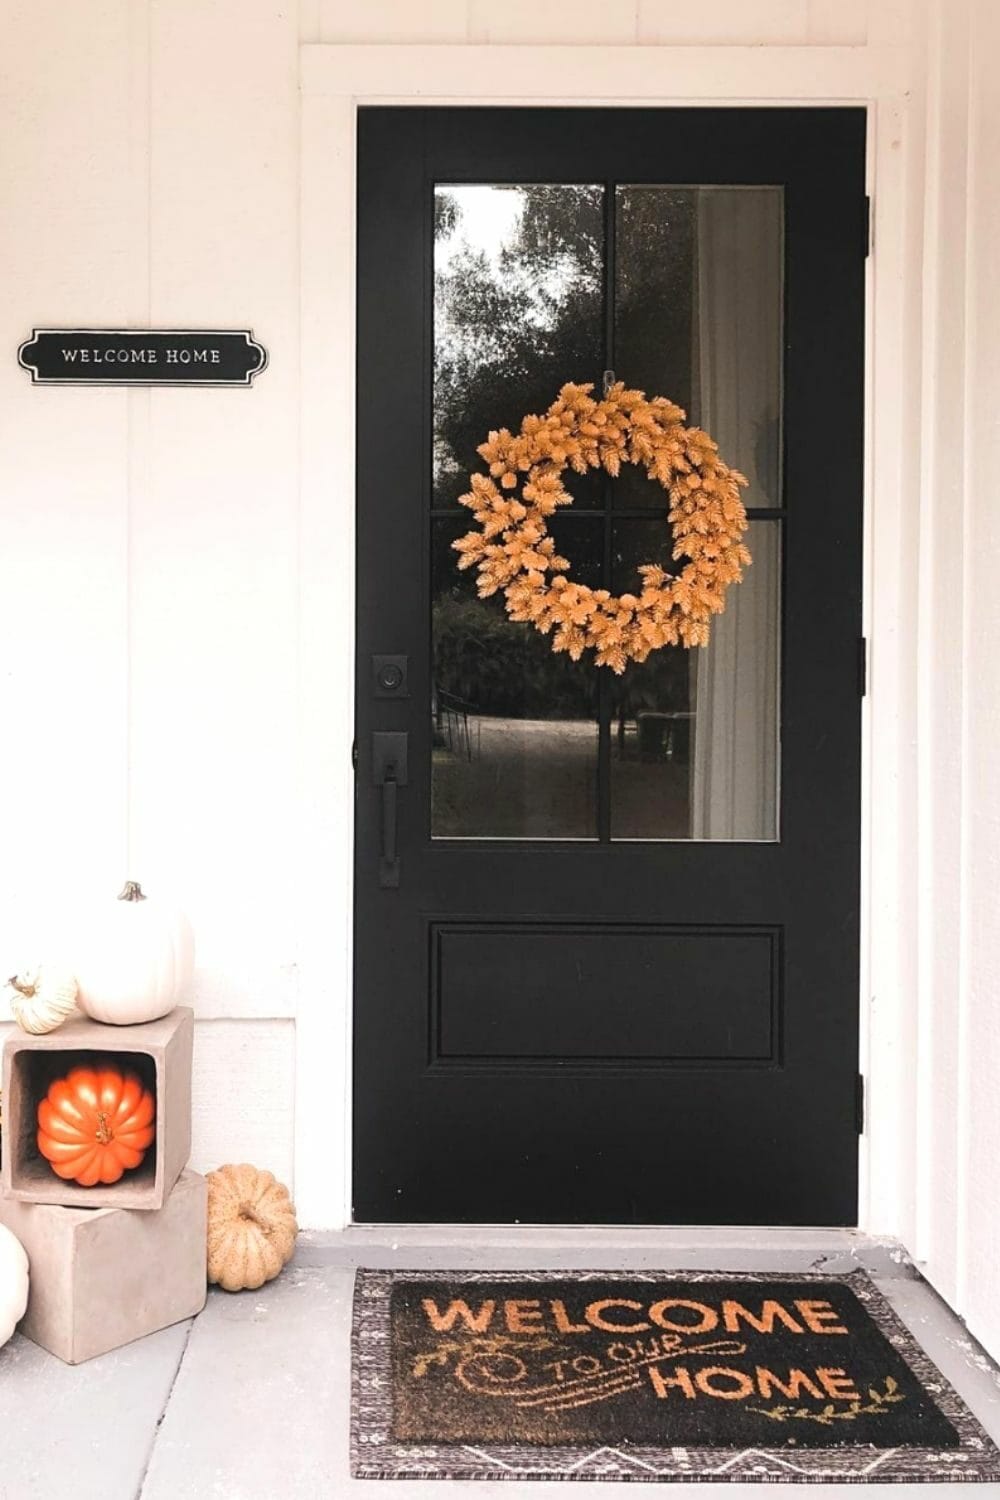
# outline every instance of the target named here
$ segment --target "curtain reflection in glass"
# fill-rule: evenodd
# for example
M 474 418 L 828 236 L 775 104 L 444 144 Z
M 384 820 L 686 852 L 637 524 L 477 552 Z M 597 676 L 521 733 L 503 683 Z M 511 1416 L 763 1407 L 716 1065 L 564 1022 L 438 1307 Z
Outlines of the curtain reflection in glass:
M 751 480 L 743 499 L 749 508 L 780 505 L 783 267 L 783 201 L 780 187 L 679 187 L 655 185 L 622 185 L 616 189 L 616 261 L 615 366 L 628 384 L 671 397 L 686 410 L 690 421 L 710 431 L 725 457 Z M 615 502 L 618 507 L 657 506 L 656 492 L 638 471 L 629 470 L 616 488 Z
M 780 522 L 751 522 L 747 541 L 754 559 L 741 584 L 730 589 L 725 613 L 712 621 L 710 646 L 700 649 L 667 648 L 652 654 L 644 664 L 632 664 L 615 685 L 611 754 L 611 837 L 619 839 L 721 839 L 772 840 L 777 839 L 780 552 Z M 624 575 L 640 551 L 653 558 L 663 523 L 643 520 L 616 523 L 615 559 Z
M 754 561 L 740 585 L 730 590 L 725 613 L 713 622 L 710 647 L 693 653 L 694 693 L 697 729 L 691 761 L 691 799 L 692 837 L 706 839 L 775 840 L 779 837 L 780 657 L 781 524 L 759 520 L 750 524 L 748 542 Z

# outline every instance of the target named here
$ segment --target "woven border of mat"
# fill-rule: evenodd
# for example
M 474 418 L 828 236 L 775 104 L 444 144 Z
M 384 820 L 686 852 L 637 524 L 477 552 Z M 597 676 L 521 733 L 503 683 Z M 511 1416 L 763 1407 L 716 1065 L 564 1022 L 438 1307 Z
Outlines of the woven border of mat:
M 821 1483 L 984 1482 L 1000 1480 L 1000 1451 L 947 1380 L 941 1374 L 864 1271 L 844 1275 L 807 1273 L 659 1272 L 392 1271 L 360 1269 L 356 1276 L 352 1337 L 351 1472 L 356 1478 L 454 1480 L 464 1479 L 683 1482 L 790 1482 Z M 392 1395 L 390 1300 L 393 1283 L 442 1281 L 452 1284 L 599 1280 L 611 1282 L 652 1283 L 723 1281 L 750 1284 L 757 1282 L 839 1283 L 848 1287 L 960 1436 L 958 1448 L 848 1446 L 805 1449 L 696 1447 L 674 1448 L 589 1446 L 585 1447 L 448 1443 L 399 1443 L 391 1437 Z

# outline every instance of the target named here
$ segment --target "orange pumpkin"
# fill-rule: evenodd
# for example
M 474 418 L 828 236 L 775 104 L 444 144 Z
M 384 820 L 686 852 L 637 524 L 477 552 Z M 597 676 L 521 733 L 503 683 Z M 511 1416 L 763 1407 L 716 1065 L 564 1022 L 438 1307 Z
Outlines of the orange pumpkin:
M 138 1168 L 155 1137 L 155 1100 L 136 1074 L 108 1063 L 93 1067 L 76 1066 L 64 1077 L 54 1081 L 38 1107 L 37 1147 L 59 1177 L 87 1187 L 118 1182 L 126 1170 Z

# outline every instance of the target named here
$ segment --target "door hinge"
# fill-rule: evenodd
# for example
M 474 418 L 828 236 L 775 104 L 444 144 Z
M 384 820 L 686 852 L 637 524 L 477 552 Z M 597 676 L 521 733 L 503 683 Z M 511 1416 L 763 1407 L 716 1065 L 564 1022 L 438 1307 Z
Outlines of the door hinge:
M 868 669 L 868 655 L 867 640 L 864 636 L 858 639 L 858 692 L 860 697 L 865 697 L 867 693 Z
M 865 1131 L 865 1076 L 859 1072 L 856 1077 L 855 1104 L 855 1121 L 856 1131 L 859 1135 L 863 1135 Z
M 863 229 L 864 245 L 863 252 L 865 259 L 871 254 L 872 246 L 872 201 L 870 196 L 866 195 L 864 199 L 863 218 Z
M 357 771 L 359 758 L 357 741 L 352 741 L 351 754 L 352 768 Z

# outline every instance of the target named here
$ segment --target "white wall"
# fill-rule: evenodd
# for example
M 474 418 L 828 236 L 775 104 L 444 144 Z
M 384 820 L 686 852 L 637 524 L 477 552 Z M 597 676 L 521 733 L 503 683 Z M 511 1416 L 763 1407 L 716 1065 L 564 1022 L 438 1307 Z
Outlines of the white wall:
M 0 821 L 7 853 L 0 875 L 0 967 L 5 975 L 32 953 L 34 920 L 77 892 L 115 891 L 129 872 L 151 893 L 170 888 L 183 895 L 198 938 L 195 1165 L 250 1158 L 292 1179 L 298 938 L 297 652 L 298 28 L 294 8 L 242 0 L 87 0 L 6 0 L 2 8 L 0 198 L 6 228 L 0 253 L 0 490 L 2 504 L 0 615 Z M 16 363 L 15 348 L 34 325 L 252 326 L 271 352 L 270 367 L 251 391 L 34 389 Z
M 3 581 L 0 591 L 0 822 L 8 855 L 0 867 L 0 969 L 33 957 L 35 919 L 86 892 L 116 892 L 126 875 L 182 894 L 198 934 L 198 1053 L 212 1086 L 196 1118 L 196 1165 L 247 1155 L 292 1177 L 295 1016 L 313 997 L 300 991 L 303 811 L 309 804 L 298 740 L 298 48 L 300 41 L 864 43 L 869 32 L 865 0 L 732 0 L 692 8 L 660 0 L 606 5 L 592 0 L 364 0 L 303 0 L 299 8 L 269 0 L 2 0 L 0 203 L 8 230 L 0 246 L 0 490 Z M 33 389 L 13 353 L 33 325 L 251 326 L 271 352 L 269 368 L 249 391 Z M 308 1222 L 334 1222 L 340 1209 L 316 1175 L 301 1208 Z
M 869 9 L 879 10 L 874 29 L 898 28 L 905 1 L 886 5 L 870 0 L 711 0 L 696 7 L 678 0 L 370 0 L 354 5 L 344 0 L 308 0 L 302 8 L 304 28 L 316 31 L 302 40 L 342 43 L 468 42 L 482 44 L 688 44 L 859 45 L 870 39 Z
M 971 1330 L 996 1354 L 1000 1351 L 1000 990 L 1000 689 L 1000 515 L 996 477 L 1000 463 L 1000 311 L 995 283 L 1000 257 L 1000 95 L 991 63 L 1000 48 L 1000 9 L 990 0 L 932 0 L 929 10 L 921 423 L 925 437 L 919 488 L 920 539 L 916 617 L 919 646 L 915 684 L 914 908 L 919 1071 L 907 1140 L 914 1187 L 903 1232 L 943 1294 L 966 1314 Z
M 874 854 L 874 912 L 895 951 L 875 975 L 871 1093 L 874 1158 L 867 1223 L 906 1238 L 982 1337 L 1000 1349 L 996 1195 L 989 1184 L 1000 1125 L 992 1087 L 1000 1041 L 990 1002 L 1000 966 L 996 859 L 1000 796 L 993 773 L 1000 611 L 993 575 L 998 317 L 989 289 L 1000 243 L 993 175 L 1000 153 L 1000 105 L 987 69 L 1000 39 L 1000 16 L 988 0 L 926 0 L 884 0 L 619 0 L 301 0 L 299 9 L 267 0 L 0 0 L 0 206 L 11 232 L 0 241 L 0 683 L 0 966 L 30 957 L 33 920 L 79 889 L 116 890 L 126 874 L 182 892 L 199 934 L 196 1165 L 247 1156 L 292 1178 L 295 1135 L 295 1025 L 324 1005 L 314 966 L 299 972 L 316 927 L 303 866 L 318 762 L 301 738 L 300 683 L 312 681 L 300 634 L 299 404 L 298 51 L 299 42 L 766 44 L 776 47 L 914 46 L 905 213 L 916 273 L 898 293 L 906 331 L 899 360 L 874 396 L 898 409 L 913 485 L 898 516 L 876 504 L 874 544 L 898 556 L 897 627 L 873 642 L 874 790 L 893 799 L 902 838 Z M 271 352 L 270 367 L 249 391 L 33 389 L 13 354 L 34 323 L 250 325 Z M 305 1222 L 336 1223 L 341 1204 L 303 1147 L 298 1174 Z M 330 746 L 346 757 L 351 729 L 345 724 Z M 931 64 L 925 96 L 921 61 L 929 35 Z M 348 338 L 335 358 L 350 369 Z

